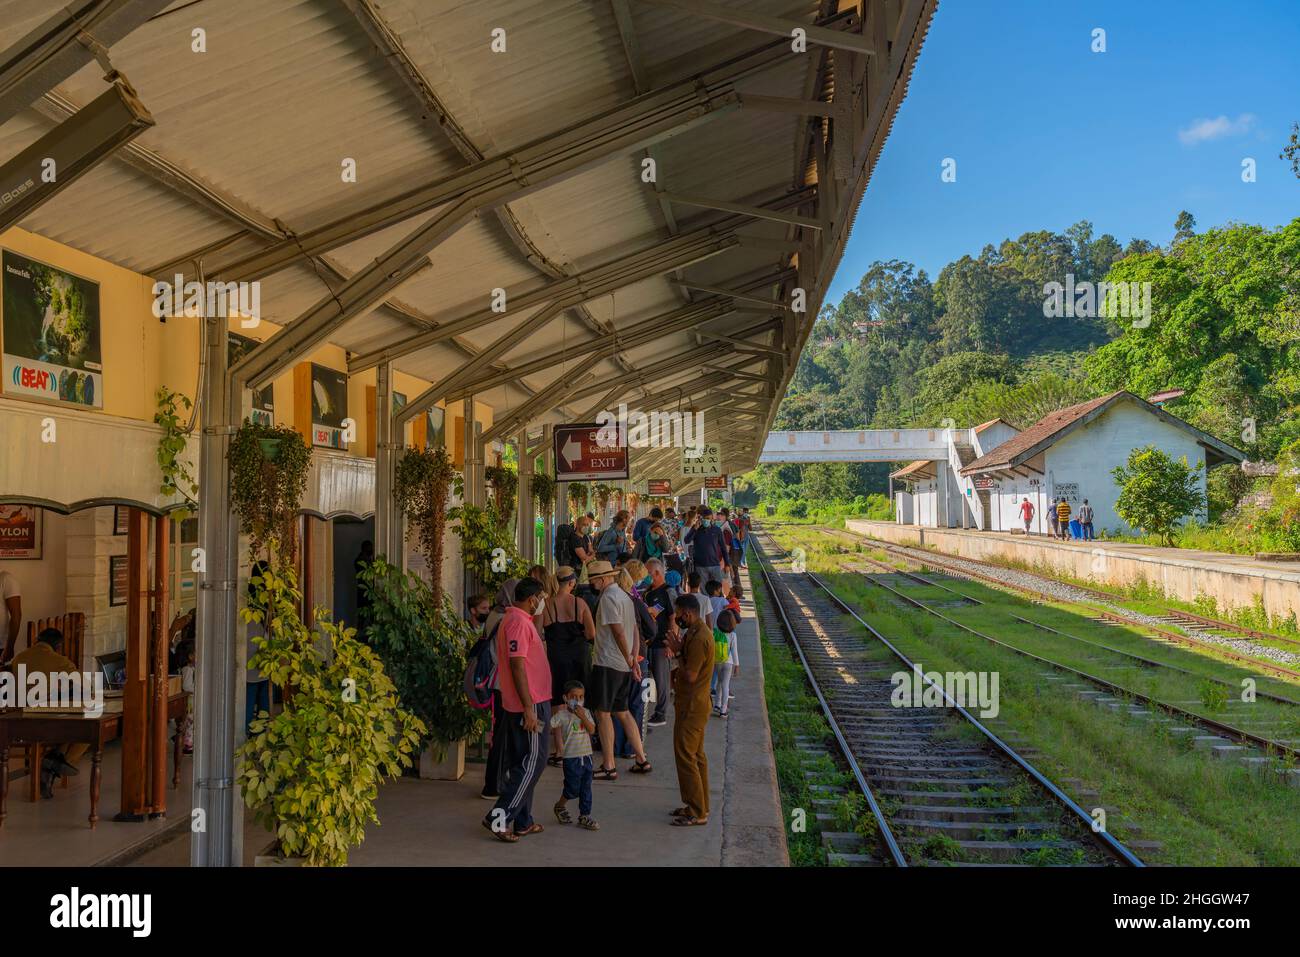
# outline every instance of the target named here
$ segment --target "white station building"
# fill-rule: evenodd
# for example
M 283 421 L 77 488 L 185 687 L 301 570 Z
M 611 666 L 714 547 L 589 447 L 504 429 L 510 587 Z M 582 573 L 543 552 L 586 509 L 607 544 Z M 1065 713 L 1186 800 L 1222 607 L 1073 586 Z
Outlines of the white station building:
M 994 531 L 1024 530 L 1019 508 L 1026 497 L 1035 507 L 1031 532 L 1046 533 L 1049 507 L 1055 499 L 1064 496 L 1074 513 L 1085 498 L 1094 509 L 1094 529 L 1131 531 L 1114 510 L 1119 491 L 1110 471 L 1126 462 L 1131 450 L 1151 445 L 1192 465 L 1205 464 L 1200 481 L 1204 492 L 1206 472 L 1218 465 L 1244 460 L 1244 453 L 1131 393 L 1121 390 L 1050 414 L 1021 432 L 999 418 L 968 429 L 950 429 L 940 433 L 946 444 L 945 456 L 915 460 L 891 474 L 891 485 L 900 480 L 905 487 L 893 494 L 898 523 L 929 527 L 970 528 Z

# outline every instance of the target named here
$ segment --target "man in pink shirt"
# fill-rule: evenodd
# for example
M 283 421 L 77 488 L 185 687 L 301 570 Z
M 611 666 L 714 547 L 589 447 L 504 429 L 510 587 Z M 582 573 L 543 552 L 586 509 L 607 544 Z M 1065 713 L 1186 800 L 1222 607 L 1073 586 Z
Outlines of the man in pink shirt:
M 551 673 L 545 647 L 534 620 L 544 600 L 542 583 L 529 577 L 521 579 L 515 587 L 513 604 L 506 612 L 497 631 L 498 674 L 504 715 L 496 732 L 505 736 L 505 774 L 499 797 L 482 824 L 500 840 L 511 844 L 522 836 L 542 832 L 543 826 L 533 820 L 531 811 L 534 789 L 546 765 L 547 747 L 546 736 L 550 718 Z

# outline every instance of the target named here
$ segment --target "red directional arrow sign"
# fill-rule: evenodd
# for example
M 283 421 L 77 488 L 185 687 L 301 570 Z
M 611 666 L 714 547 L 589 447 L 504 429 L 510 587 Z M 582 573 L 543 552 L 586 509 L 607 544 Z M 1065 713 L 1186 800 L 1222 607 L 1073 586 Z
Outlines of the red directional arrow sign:
M 553 428 L 554 451 L 557 481 L 617 480 L 629 478 L 627 445 L 606 445 L 600 440 L 610 438 L 612 431 L 593 424 L 559 424 Z

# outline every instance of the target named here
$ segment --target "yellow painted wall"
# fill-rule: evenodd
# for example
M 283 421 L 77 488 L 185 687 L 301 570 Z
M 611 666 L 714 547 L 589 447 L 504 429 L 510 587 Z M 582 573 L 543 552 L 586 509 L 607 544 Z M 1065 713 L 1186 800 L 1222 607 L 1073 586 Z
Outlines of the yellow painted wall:
M 162 385 L 193 400 L 198 384 L 199 356 L 199 326 L 196 319 L 176 315 L 161 323 L 152 313 L 153 279 L 17 227 L 0 234 L 0 246 L 99 283 L 100 290 L 101 346 L 104 381 L 103 410 L 105 414 L 151 422 L 156 409 L 155 391 Z M 375 384 L 375 370 L 369 370 L 348 379 L 348 415 L 357 422 L 357 439 L 349 448 L 351 454 L 363 456 L 367 447 L 368 422 L 365 413 L 365 386 Z M 293 374 L 291 368 L 273 381 L 276 425 L 293 426 Z M 327 344 L 319 348 L 306 360 L 332 369 L 346 370 L 346 350 Z M 263 342 L 279 330 L 276 324 L 263 320 L 254 328 L 243 328 L 238 319 L 231 319 L 229 330 Z M 394 373 L 394 388 L 412 399 L 432 384 L 401 372 Z M 484 431 L 493 423 L 492 409 L 480 402 L 476 407 Z M 12 396 L 17 399 L 44 404 L 43 400 Z M 448 438 L 454 412 L 448 412 Z

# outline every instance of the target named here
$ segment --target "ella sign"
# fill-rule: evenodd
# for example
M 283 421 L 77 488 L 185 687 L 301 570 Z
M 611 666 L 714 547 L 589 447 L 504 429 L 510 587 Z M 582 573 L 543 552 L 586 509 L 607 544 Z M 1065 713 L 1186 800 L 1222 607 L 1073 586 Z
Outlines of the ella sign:
M 697 450 L 682 448 L 680 472 L 682 476 L 690 478 L 715 478 L 722 475 L 720 446 L 716 444 L 702 444 L 699 448 L 699 455 L 687 454 Z

